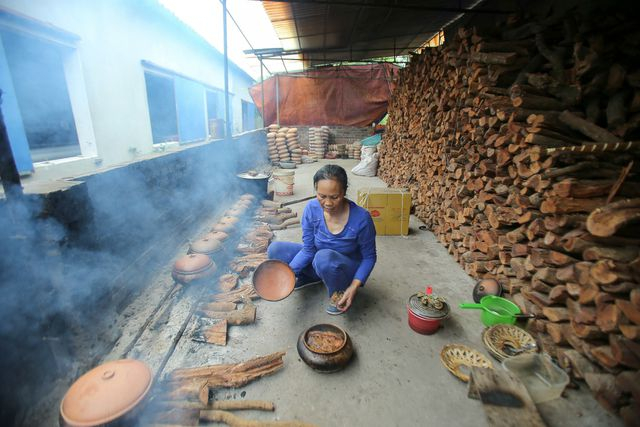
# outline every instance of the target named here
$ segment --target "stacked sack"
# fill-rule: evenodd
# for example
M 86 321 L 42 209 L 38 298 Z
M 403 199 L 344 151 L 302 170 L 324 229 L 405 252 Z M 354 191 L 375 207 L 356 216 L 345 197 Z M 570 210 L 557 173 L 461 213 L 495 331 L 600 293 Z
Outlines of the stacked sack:
M 354 143 L 349 145 L 347 150 L 348 154 L 349 159 L 355 159 L 360 160 L 361 158 L 361 148 L 362 146 L 360 142 L 356 142 Z
M 309 145 L 310 157 L 317 159 L 323 159 L 327 151 L 328 142 L 329 138 L 329 130 L 327 126 L 323 126 L 321 127 L 313 127 L 309 128 Z
M 291 161 L 297 164 L 302 164 L 302 156 L 303 152 L 299 144 L 298 133 L 297 128 L 289 128 L 286 133 L 286 142 L 288 150 L 290 154 Z
M 278 152 L 279 157 L 279 161 L 284 162 L 290 162 L 291 158 L 287 146 L 287 134 L 290 128 L 286 127 L 283 127 L 277 130 L 276 137 L 276 145 Z
M 269 157 L 269 158 L 272 163 L 275 163 L 279 161 L 279 157 L 278 152 L 276 141 L 277 132 L 280 127 L 276 124 L 272 124 L 268 126 L 267 140 Z

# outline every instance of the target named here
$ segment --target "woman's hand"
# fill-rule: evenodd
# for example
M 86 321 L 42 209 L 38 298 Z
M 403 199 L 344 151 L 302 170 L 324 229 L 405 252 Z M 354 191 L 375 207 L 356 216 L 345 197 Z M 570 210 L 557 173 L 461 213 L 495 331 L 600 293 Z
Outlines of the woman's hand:
M 343 295 L 341 299 L 336 304 L 337 308 L 343 312 L 347 311 L 352 304 L 358 289 L 361 284 L 360 280 L 354 279 L 349 287 L 345 290 Z

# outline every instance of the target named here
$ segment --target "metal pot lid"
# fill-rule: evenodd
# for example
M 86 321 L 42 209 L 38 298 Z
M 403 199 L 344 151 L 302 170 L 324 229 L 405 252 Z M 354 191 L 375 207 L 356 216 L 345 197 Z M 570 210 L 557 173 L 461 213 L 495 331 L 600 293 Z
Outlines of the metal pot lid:
M 149 391 L 152 383 L 152 373 L 148 366 L 141 361 L 129 359 L 123 359 L 106 363 L 95 368 L 82 375 L 69 389 L 65 395 L 60 405 L 61 416 L 68 425 L 76 427 L 87 427 L 105 424 L 123 416 L 137 406 Z
M 443 318 L 449 315 L 450 309 L 449 305 L 445 302 L 441 310 L 437 310 L 430 306 L 425 306 L 421 301 L 417 294 L 413 294 L 410 298 L 408 302 L 408 307 L 412 313 L 419 317 L 435 319 L 439 318 Z
M 181 273 L 188 274 L 193 274 L 198 273 L 204 271 L 208 269 L 213 265 L 213 261 L 206 255 L 198 253 L 194 253 L 182 257 L 178 259 L 174 265 L 174 271 Z
M 195 241 L 190 245 L 190 251 L 194 253 L 206 254 L 210 254 L 218 251 L 222 249 L 222 245 L 220 241 L 216 239 L 206 237 Z

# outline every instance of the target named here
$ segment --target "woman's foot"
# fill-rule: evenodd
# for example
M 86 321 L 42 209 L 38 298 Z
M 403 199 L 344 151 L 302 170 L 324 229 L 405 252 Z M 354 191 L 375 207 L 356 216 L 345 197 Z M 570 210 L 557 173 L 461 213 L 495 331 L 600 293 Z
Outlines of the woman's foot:
M 307 281 L 303 279 L 297 278 L 295 284 L 294 290 L 298 290 L 306 287 L 316 285 L 322 283 L 322 281 L 321 280 L 313 281 Z
M 325 311 L 329 314 L 332 315 L 339 315 L 344 313 L 344 311 L 340 310 L 337 306 L 338 303 L 342 297 L 344 293 L 343 291 L 336 291 L 331 295 L 330 302 Z

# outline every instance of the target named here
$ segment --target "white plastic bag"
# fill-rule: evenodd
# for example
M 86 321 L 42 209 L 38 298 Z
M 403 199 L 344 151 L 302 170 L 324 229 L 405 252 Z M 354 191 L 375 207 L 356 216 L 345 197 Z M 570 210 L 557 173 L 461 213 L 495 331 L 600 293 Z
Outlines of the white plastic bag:
M 363 156 L 361 162 L 356 165 L 351 171 L 357 175 L 371 177 L 376 176 L 377 172 L 378 162 L 378 153 L 374 153 L 369 155 Z M 369 148 L 367 147 L 363 147 L 363 152 L 365 148 Z

